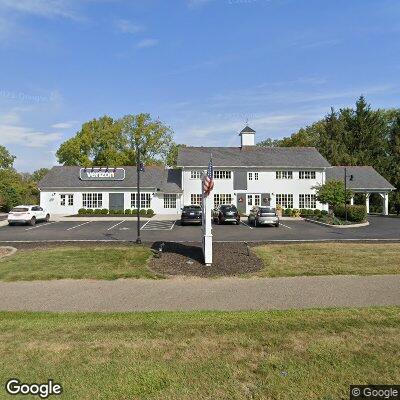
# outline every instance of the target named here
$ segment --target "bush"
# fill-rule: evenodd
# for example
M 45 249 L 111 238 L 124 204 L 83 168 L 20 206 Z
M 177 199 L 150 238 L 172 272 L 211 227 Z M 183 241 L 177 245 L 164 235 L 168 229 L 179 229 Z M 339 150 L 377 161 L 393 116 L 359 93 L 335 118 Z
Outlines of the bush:
M 102 212 L 102 210 L 100 209 L 95 209 L 94 212 L 94 214 L 100 215 Z
M 284 210 L 283 215 L 286 216 L 291 216 L 292 214 L 292 210 L 288 208 Z
M 78 214 L 81 215 L 82 215 L 86 214 L 86 210 L 83 208 L 82 208 L 78 210 Z
M 300 210 L 296 209 L 294 209 L 292 210 L 292 214 L 291 216 L 296 218 L 300 217 Z
M 131 215 L 137 215 L 138 214 L 138 210 L 136 209 L 132 209 L 131 213 L 133 214 Z
M 321 210 L 321 215 L 324 216 L 328 215 L 330 213 L 326 210 Z
M 93 214 L 93 209 L 86 209 L 85 212 L 85 214 Z
M 132 214 L 132 210 L 130 209 L 126 209 L 125 211 L 125 215 L 131 215 Z
M 102 213 L 100 214 L 107 215 L 109 211 L 107 210 L 109 209 L 102 209 L 101 212 Z
M 322 214 L 321 210 L 317 209 L 313 209 L 315 210 L 310 210 L 313 215 L 318 216 L 322 215 Z
M 144 216 L 143 217 L 147 216 L 147 212 L 146 209 L 141 209 L 140 212 L 140 216 Z
M 147 217 L 151 218 L 152 217 L 156 214 L 155 213 L 152 209 L 148 209 L 146 213 Z
M 366 207 L 363 205 L 348 205 L 347 208 L 347 212 L 348 220 L 352 222 L 362 222 L 366 220 L 367 216 Z M 339 205 L 334 208 L 334 213 L 336 217 L 341 219 L 344 220 L 346 214 L 344 205 Z

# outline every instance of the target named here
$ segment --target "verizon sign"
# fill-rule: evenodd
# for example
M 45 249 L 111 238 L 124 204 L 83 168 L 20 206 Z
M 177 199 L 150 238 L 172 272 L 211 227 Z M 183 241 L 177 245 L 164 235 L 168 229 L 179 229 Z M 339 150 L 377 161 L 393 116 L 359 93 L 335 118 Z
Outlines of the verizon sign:
M 125 179 L 125 169 L 121 168 L 102 168 L 80 168 L 80 179 L 84 181 L 121 181 Z

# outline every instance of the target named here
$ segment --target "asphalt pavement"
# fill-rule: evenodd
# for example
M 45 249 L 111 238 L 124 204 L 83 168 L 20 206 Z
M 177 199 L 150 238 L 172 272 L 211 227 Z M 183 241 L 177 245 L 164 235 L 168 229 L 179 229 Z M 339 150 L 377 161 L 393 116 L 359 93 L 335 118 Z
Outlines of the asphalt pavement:
M 214 241 L 237 241 L 258 242 L 281 241 L 326 241 L 365 240 L 400 241 L 400 218 L 370 216 L 370 226 L 343 229 L 318 225 L 301 220 L 297 221 L 291 220 L 282 222 L 279 228 L 265 226 L 261 227 L 252 227 L 247 225 L 245 219 L 239 226 L 233 225 L 213 225 Z M 45 223 L 39 223 L 33 227 L 23 225 L 15 226 L 0 226 L 0 243 L 33 241 L 134 241 L 137 236 L 137 225 L 136 221 L 122 219 L 118 221 L 61 221 Z M 170 220 L 166 221 L 156 221 L 150 220 L 141 222 L 141 237 L 144 242 L 164 241 L 187 242 L 201 242 L 202 232 L 200 226 L 181 226 L 179 221 Z
M 0 311 L 48 311 L 65 312 L 69 311 L 84 312 L 151 311 L 162 310 L 168 311 L 199 310 L 279 310 L 314 308 L 343 307 L 400 306 L 400 275 L 384 275 L 382 276 L 332 276 L 277 278 L 262 278 L 242 279 L 238 278 L 202 279 L 141 280 L 122 280 L 110 281 L 72 280 L 21 282 L 0 282 Z

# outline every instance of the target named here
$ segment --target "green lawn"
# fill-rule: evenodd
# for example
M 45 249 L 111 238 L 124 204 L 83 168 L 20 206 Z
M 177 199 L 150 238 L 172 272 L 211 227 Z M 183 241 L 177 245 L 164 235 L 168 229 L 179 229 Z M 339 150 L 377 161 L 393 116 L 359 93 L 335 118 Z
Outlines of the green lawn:
M 332 400 L 348 398 L 349 384 L 394 384 L 400 382 L 400 308 L 367 309 L 316 310 L 281 312 L 234 312 L 93 314 L 0 313 L 0 398 L 5 399 L 4 384 L 11 377 L 17 377 L 24 382 L 43 382 L 50 378 L 63 385 L 65 399 L 219 399 L 319 399 Z
M 121 247 L 105 247 L 62 247 L 19 251 L 14 255 L 0 261 L 0 280 L 8 281 L 25 280 L 72 279 L 100 279 L 135 278 L 147 278 L 154 279 L 159 277 L 149 270 L 147 265 L 152 253 L 149 248 L 139 246 Z
M 385 274 L 400 274 L 400 244 L 340 243 L 319 243 L 303 244 L 273 244 L 254 247 L 253 251 L 263 260 L 265 267 L 255 275 L 265 277 L 291 276 L 314 275 L 334 275 L 351 274 L 362 275 Z

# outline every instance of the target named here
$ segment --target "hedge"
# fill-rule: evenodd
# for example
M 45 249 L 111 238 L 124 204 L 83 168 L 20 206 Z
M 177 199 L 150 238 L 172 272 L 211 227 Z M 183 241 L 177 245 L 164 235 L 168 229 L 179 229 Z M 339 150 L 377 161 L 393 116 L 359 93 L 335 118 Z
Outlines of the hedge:
M 366 207 L 363 205 L 347 205 L 347 213 L 348 221 L 355 222 L 362 222 L 366 220 L 367 216 Z M 343 205 L 339 205 L 334 208 L 334 212 L 335 216 L 343 220 L 345 219 L 346 212 L 345 210 L 345 206 Z

